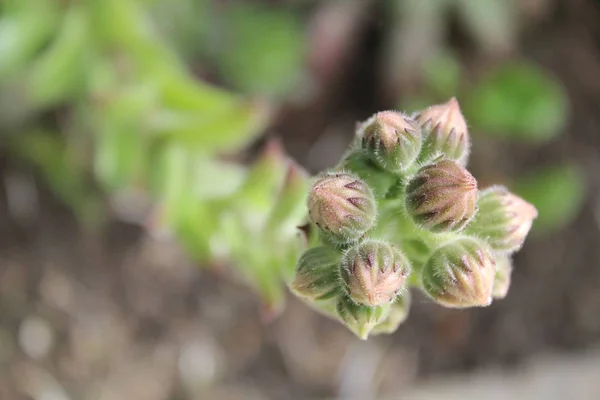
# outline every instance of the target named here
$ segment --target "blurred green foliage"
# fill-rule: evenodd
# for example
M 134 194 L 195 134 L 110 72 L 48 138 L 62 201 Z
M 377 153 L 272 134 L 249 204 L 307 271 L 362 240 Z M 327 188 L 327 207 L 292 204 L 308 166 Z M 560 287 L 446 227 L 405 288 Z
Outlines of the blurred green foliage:
M 577 216 L 583 204 L 586 192 L 586 185 L 583 173 L 578 167 L 569 163 L 564 164 L 552 165 L 529 173 L 516 179 L 514 183 L 514 189 L 526 199 L 534 204 L 538 210 L 539 216 L 534 225 L 534 233 L 545 234 L 560 230 L 573 219 Z
M 412 110 L 417 110 L 428 104 L 457 94 L 463 105 L 463 111 L 474 135 L 482 134 L 498 140 L 516 141 L 532 145 L 540 145 L 559 138 L 566 126 L 568 115 L 568 97 L 557 81 L 539 66 L 521 61 L 516 61 L 499 64 L 477 79 L 467 82 L 459 60 L 448 50 L 432 54 L 423 71 L 424 88 L 420 96 L 409 99 L 402 107 Z M 516 177 L 513 183 L 507 183 L 519 194 L 538 208 L 539 217 L 534 226 L 534 232 L 539 234 L 558 231 L 576 217 L 582 206 L 585 189 L 584 175 L 580 169 L 571 164 L 555 165 L 531 171 L 526 177 Z
M 173 233 L 190 254 L 203 264 L 221 260 L 237 267 L 235 276 L 242 278 L 259 292 L 270 306 L 277 307 L 284 298 L 284 280 L 290 279 L 302 244 L 297 228 L 303 221 L 308 180 L 304 172 L 288 158 L 276 144 L 271 144 L 250 168 L 226 160 L 253 141 L 264 128 L 269 118 L 269 107 L 266 103 L 242 97 L 202 82 L 192 75 L 183 56 L 159 29 L 157 6 L 161 3 L 151 0 L 91 0 L 79 1 L 9 0 L 2 3 L 0 22 L 0 101 L 26 111 L 0 119 L 0 125 L 8 132 L 7 143 L 12 151 L 35 165 L 51 187 L 84 221 L 97 222 L 103 220 L 104 206 L 133 193 L 141 195 L 151 206 L 138 222 L 155 231 Z M 257 19 L 246 23 L 241 16 L 242 9 L 234 9 L 228 15 L 236 44 L 222 58 L 223 73 L 238 87 L 249 91 L 268 92 L 286 86 L 288 70 L 298 68 L 299 45 L 290 46 L 296 39 L 297 29 L 279 16 L 257 13 Z M 278 53 L 272 61 L 260 54 L 260 48 Z M 143 208 L 138 197 L 132 197 L 129 208 Z M 169 9 L 192 4 L 183 0 Z
M 557 137 L 564 129 L 567 118 L 568 101 L 562 89 L 555 80 L 548 76 L 543 70 L 530 64 L 522 63 L 511 63 L 495 69 L 481 79 L 473 88 L 468 95 L 464 110 L 470 117 L 470 122 L 481 130 L 494 136 L 530 142 L 543 142 Z

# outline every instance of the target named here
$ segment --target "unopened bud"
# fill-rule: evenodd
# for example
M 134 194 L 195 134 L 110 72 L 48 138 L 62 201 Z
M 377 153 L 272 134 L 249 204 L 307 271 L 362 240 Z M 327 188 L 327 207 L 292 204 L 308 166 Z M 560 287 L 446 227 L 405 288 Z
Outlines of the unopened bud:
M 408 290 L 402 293 L 402 295 L 397 297 L 391 305 L 390 308 L 389 314 L 386 319 L 374 327 L 371 331 L 371 335 L 380 334 L 390 334 L 396 331 L 401 324 L 407 319 L 409 312 L 411 300 L 410 293 Z
M 443 154 L 446 158 L 454 160 L 464 166 L 467 162 L 470 150 L 470 139 L 465 119 L 462 114 L 457 100 L 453 98 L 446 103 L 432 106 L 417 114 L 415 118 L 422 128 L 424 139 L 422 157 L 424 159 L 430 159 Z
M 295 278 L 291 285 L 291 289 L 293 293 L 304 299 L 313 300 L 324 300 L 332 297 L 342 290 L 342 285 L 339 278 L 340 255 L 337 251 L 329 247 L 323 246 L 307 250 L 300 258 L 297 264 Z
M 435 301 L 447 307 L 460 308 L 480 306 L 486 306 L 490 304 L 492 299 L 492 289 L 495 277 L 495 259 L 490 248 L 482 242 L 473 238 L 463 237 L 443 246 L 435 251 L 425 264 L 422 273 L 422 289 Z
M 373 240 L 367 240 L 355 246 L 346 252 L 342 261 L 341 275 L 348 293 L 352 300 L 358 303 L 371 306 L 376 306 L 390 303 L 404 287 L 406 279 L 410 271 L 410 263 L 401 251 L 387 243 Z
M 366 150 L 372 160 L 382 168 L 388 171 L 395 172 L 403 170 L 411 165 L 416 159 L 420 153 L 422 137 L 419 127 L 415 121 L 399 112 L 391 111 L 384 111 L 376 114 L 362 124 L 359 130 L 362 148 Z
M 508 292 L 510 285 L 511 281 L 512 269 L 512 261 L 508 255 L 502 254 L 498 255 L 497 253 L 496 258 L 496 270 L 492 293 L 495 299 L 501 299 L 505 298 Z
M 433 231 L 459 231 L 469 222 L 476 212 L 477 194 L 477 181 L 466 169 L 456 162 L 444 159 L 434 164 L 421 168 L 408 184 L 406 191 L 406 206 L 409 213 L 418 224 Z
M 390 305 L 379 306 L 373 307 L 357 304 L 346 296 L 342 295 L 338 299 L 336 310 L 339 317 L 347 326 L 352 331 L 361 339 L 366 340 L 373 328 L 386 319 L 390 310 Z
M 469 231 L 486 240 L 495 251 L 512 252 L 521 248 L 532 226 L 533 221 L 539 214 L 534 206 L 516 195 L 511 193 L 504 186 L 494 186 L 481 192 L 478 201 L 479 210 L 477 216 L 468 227 Z
M 308 201 L 309 214 L 312 221 L 329 236 L 342 243 L 354 241 L 358 239 L 375 224 L 377 211 L 376 202 L 372 191 L 369 186 L 354 174 L 334 172 L 326 174 L 315 182 L 310 191 Z

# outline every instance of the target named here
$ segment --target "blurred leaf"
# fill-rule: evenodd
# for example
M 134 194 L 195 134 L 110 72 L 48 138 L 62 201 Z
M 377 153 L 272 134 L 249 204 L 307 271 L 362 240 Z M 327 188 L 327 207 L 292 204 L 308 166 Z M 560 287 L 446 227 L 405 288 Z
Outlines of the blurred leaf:
M 23 9 L 8 10 L 0 16 L 0 83 L 29 63 L 36 53 L 50 38 L 59 20 L 57 7 L 50 2 L 35 2 L 35 4 L 26 4 L 29 2 L 21 1 Z
M 210 154 L 219 151 L 234 151 L 247 144 L 262 130 L 266 122 L 268 110 L 261 104 L 255 104 L 239 101 L 227 109 L 217 113 L 183 113 L 172 110 L 163 110 L 151 116 L 151 122 L 153 130 L 199 151 Z
M 288 237 L 297 233 L 297 226 L 300 225 L 306 214 L 306 203 L 308 195 L 309 185 L 309 178 L 305 172 L 296 164 L 290 163 L 283 185 L 280 191 L 275 204 L 271 211 L 268 219 L 266 232 L 270 234 L 271 238 L 276 239 L 282 236 Z
M 495 136 L 534 142 L 541 142 L 553 139 L 560 134 L 566 123 L 568 108 L 568 101 L 562 88 L 555 80 L 548 76 L 539 68 L 529 64 L 515 63 L 502 66 L 492 72 L 474 87 L 470 93 L 465 97 L 464 111 L 469 122 L 477 129 Z
M 201 199 L 221 199 L 231 195 L 240 188 L 246 175 L 246 171 L 240 166 L 205 157 L 197 157 L 193 163 L 193 171 L 195 171 L 195 178 L 192 187 L 196 196 Z
M 11 148 L 20 157 L 31 162 L 39 171 L 55 194 L 71 207 L 80 218 L 89 223 L 96 223 L 100 217 L 100 208 L 99 200 L 93 192 L 91 186 L 83 168 L 75 162 L 64 142 L 60 137 L 49 132 L 38 130 L 20 136 L 12 143 Z
M 111 191 L 119 188 L 132 187 L 143 185 L 146 150 L 146 144 L 135 125 L 113 121 L 103 121 L 97 133 L 95 163 L 95 171 L 101 182 Z
M 474 38 L 479 44 L 482 50 L 492 54 L 497 53 L 505 53 L 511 50 L 514 46 L 516 40 L 517 28 L 517 18 L 518 6 L 514 0 L 455 0 L 457 8 L 458 15 L 462 23 L 470 31 Z
M 436 97 L 445 98 L 449 98 L 455 95 L 459 92 L 459 87 L 461 76 L 461 66 L 457 58 L 451 52 L 437 52 L 437 53 L 428 59 L 424 73 L 424 78 L 427 85 L 427 89 L 434 92 Z
M 87 16 L 82 4 L 74 3 L 65 14 L 63 23 L 59 34 L 33 66 L 29 80 L 29 90 L 33 101 L 44 107 L 63 101 L 81 87 L 80 83 L 86 68 L 85 58 L 88 48 Z
M 305 40 L 301 27 L 294 14 L 256 5 L 240 3 L 235 3 L 229 11 L 225 31 L 220 33 L 225 37 L 226 43 L 220 47 L 219 61 L 224 78 L 243 91 L 277 96 L 287 93 L 298 83 L 301 73 Z
M 534 224 L 534 231 L 541 233 L 550 233 L 562 229 L 576 217 L 582 208 L 586 190 L 586 182 L 582 171 L 574 165 L 566 164 L 547 167 L 530 173 L 516 180 L 514 187 L 515 192 L 536 206 L 539 215 Z

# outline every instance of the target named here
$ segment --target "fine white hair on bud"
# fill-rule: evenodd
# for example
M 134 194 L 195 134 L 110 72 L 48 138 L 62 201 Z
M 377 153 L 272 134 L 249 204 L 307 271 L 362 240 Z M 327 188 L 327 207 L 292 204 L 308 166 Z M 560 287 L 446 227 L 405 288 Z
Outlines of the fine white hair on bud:
M 414 118 L 423 130 L 424 142 L 423 146 L 422 159 L 434 157 L 442 155 L 449 159 L 455 160 L 462 165 L 466 165 L 469 157 L 471 143 L 466 122 L 460 108 L 458 101 L 453 97 L 447 102 L 442 104 L 434 105 L 418 113 Z
M 377 207 L 373 192 L 369 186 L 354 174 L 339 172 L 332 172 L 324 175 L 314 183 L 309 193 L 308 202 L 309 217 L 326 234 L 340 242 L 350 242 L 358 239 L 375 224 L 377 213 Z
M 519 250 L 522 246 L 532 226 L 534 220 L 538 214 L 537 210 L 534 206 L 502 186 L 494 186 L 482 191 L 479 196 L 478 203 L 479 210 L 475 219 L 469 224 L 468 231 L 486 240 L 495 251 L 512 252 Z
M 467 170 L 455 161 L 445 159 L 433 164 L 421 168 L 408 184 L 406 190 L 406 207 L 408 212 L 419 225 L 434 231 L 458 231 L 464 228 L 477 211 L 477 181 Z
M 463 237 L 441 247 L 434 252 L 424 266 L 422 273 L 422 287 L 429 296 L 437 302 L 447 307 L 458 308 L 486 306 L 492 302 L 492 291 L 496 270 L 496 260 L 490 248 L 484 242 L 471 238 Z
M 376 306 L 390 303 L 400 292 L 404 288 L 406 280 L 410 271 L 410 263 L 404 254 L 397 248 L 387 243 L 374 240 L 366 240 L 349 249 L 342 259 L 341 275 L 350 298 L 358 303 L 371 306 Z
M 384 111 L 376 114 L 362 124 L 358 132 L 361 142 L 361 146 L 372 160 L 383 169 L 393 172 L 398 172 L 404 170 L 412 165 L 415 161 L 420 153 L 422 142 L 422 137 L 419 125 L 411 118 L 399 112 L 393 111 Z

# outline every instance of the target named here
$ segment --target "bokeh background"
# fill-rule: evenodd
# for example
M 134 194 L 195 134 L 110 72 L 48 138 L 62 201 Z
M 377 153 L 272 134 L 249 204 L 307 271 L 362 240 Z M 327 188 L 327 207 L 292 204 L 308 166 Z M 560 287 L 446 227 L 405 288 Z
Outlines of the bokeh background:
M 1 0 L 0 5 L 0 400 L 279 399 L 512 398 L 600 398 L 598 345 L 600 330 L 600 2 L 591 0 Z M 383 109 L 415 110 L 457 96 L 469 124 L 474 149 L 469 167 L 482 187 L 501 182 L 535 204 L 541 213 L 523 250 L 517 254 L 510 295 L 486 309 L 447 310 L 417 296 L 407 322 L 393 335 L 361 341 L 339 324 L 321 316 L 287 294 L 283 282 L 294 252 L 269 256 L 282 246 L 270 235 L 255 240 L 256 220 L 274 203 L 269 172 L 284 173 L 290 162 L 284 152 L 312 174 L 335 165 L 352 139 L 356 123 Z M 213 217 L 226 215 L 226 230 Z

